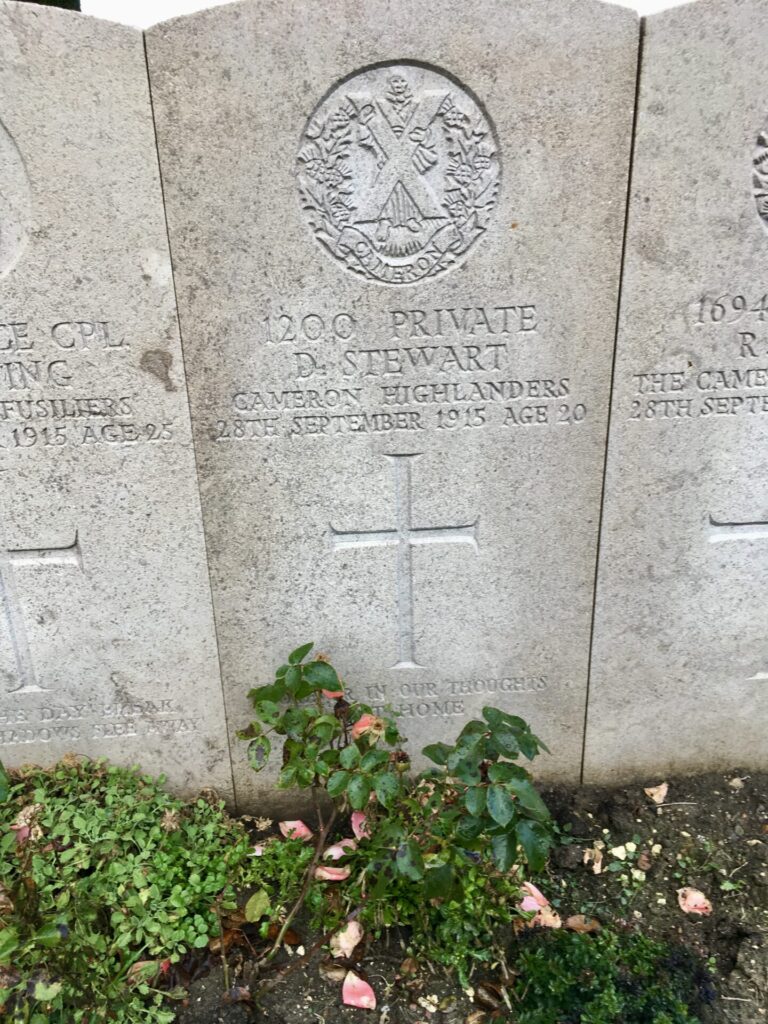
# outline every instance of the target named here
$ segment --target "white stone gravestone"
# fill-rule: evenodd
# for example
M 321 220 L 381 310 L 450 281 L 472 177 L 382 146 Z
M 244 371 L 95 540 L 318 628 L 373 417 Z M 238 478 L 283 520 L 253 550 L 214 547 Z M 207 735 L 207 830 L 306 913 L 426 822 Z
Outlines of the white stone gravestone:
M 213 784 L 225 798 L 233 794 L 184 376 L 141 33 L 67 12 L 25 4 L 0 3 L 0 565 L 0 757 L 6 764 L 51 763 L 66 752 L 82 753 L 165 773 L 178 790 Z
M 768 339 L 768 4 L 759 0 L 704 0 L 648 19 L 645 35 L 606 484 L 585 765 L 586 781 L 601 781 L 716 768 L 765 766 L 768 755 Z
M 431 740 L 449 738 L 487 703 L 524 715 L 553 750 L 541 769 L 551 777 L 577 778 L 581 757 L 598 520 L 635 81 L 638 27 L 632 12 L 586 0 L 352 3 L 243 2 L 156 26 L 146 39 L 191 399 L 230 729 L 248 721 L 247 689 L 265 682 L 290 648 L 311 639 L 334 659 L 356 697 L 400 711 L 414 752 Z M 235 757 L 236 788 L 243 803 L 258 790 L 241 743 Z

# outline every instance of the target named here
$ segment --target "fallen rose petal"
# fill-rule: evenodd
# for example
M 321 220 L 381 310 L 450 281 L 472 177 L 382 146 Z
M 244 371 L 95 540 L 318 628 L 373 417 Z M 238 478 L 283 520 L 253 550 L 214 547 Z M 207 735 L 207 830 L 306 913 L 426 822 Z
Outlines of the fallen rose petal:
M 595 874 L 601 874 L 602 870 L 603 852 L 605 845 L 601 840 L 597 840 L 592 848 L 588 848 L 583 851 L 583 861 L 584 865 L 592 864 L 592 872 Z
M 541 927 L 558 929 L 562 927 L 562 922 L 560 916 L 548 905 L 540 909 L 532 920 L 532 925 Z
M 316 878 L 328 881 L 342 881 L 347 879 L 350 874 L 350 869 L 346 867 L 335 868 L 329 866 L 321 865 L 316 868 L 314 873 Z
M 663 804 L 666 798 L 668 791 L 668 783 L 665 782 L 657 786 L 645 788 L 643 792 L 657 804 Z
M 550 903 L 536 886 L 529 882 L 523 882 L 522 887 L 526 894 L 520 904 L 518 904 L 518 908 L 524 911 L 537 911 L 541 908 L 548 907 Z
M 31 833 L 31 830 L 29 826 L 16 826 L 12 825 L 10 829 L 16 832 L 16 841 L 17 845 L 21 846 L 25 845 L 29 838 Z
M 564 925 L 566 929 L 579 933 L 591 933 L 599 931 L 601 927 L 600 923 L 596 918 L 588 917 L 582 914 L 577 914 L 567 918 Z
M 264 844 L 254 844 L 252 856 L 260 857 L 263 856 L 265 847 L 264 848 Z
M 331 937 L 330 942 L 331 953 L 335 957 L 349 957 L 353 951 L 363 938 L 363 927 L 356 921 L 350 921 L 341 930 Z
M 277 824 L 282 835 L 286 838 L 294 838 L 309 841 L 312 837 L 312 832 L 304 822 L 300 820 L 281 821 Z
M 691 887 L 684 887 L 677 890 L 678 902 L 681 909 L 686 913 L 690 913 L 702 915 L 707 915 L 711 913 L 713 908 L 710 900 L 700 891 Z
M 367 818 L 364 812 L 360 811 L 354 811 L 351 816 L 351 825 L 353 833 L 357 839 L 366 838 L 370 838 L 370 833 L 367 822 Z
M 348 853 L 354 851 L 357 847 L 355 840 L 350 838 L 344 838 L 338 842 L 328 847 L 324 852 L 323 857 L 333 859 L 334 861 L 339 859 Z
M 370 985 L 353 972 L 349 971 L 345 978 L 342 989 L 342 998 L 344 1005 L 373 1010 L 376 1006 L 376 996 Z

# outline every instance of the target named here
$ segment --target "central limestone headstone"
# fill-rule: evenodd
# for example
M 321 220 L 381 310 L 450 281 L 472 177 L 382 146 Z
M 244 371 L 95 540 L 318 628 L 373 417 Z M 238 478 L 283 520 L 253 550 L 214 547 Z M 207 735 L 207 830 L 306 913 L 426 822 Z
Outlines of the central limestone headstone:
M 175 788 L 189 792 L 209 784 L 231 799 L 232 784 L 190 425 L 141 33 L 64 11 L 24 4 L 0 3 L 0 582 L 0 759 L 6 764 L 51 763 L 71 751 L 165 773 Z
M 528 717 L 553 751 L 543 770 L 551 777 L 577 777 L 581 756 L 596 545 L 639 30 L 633 13 L 589 0 L 428 2 L 414 5 L 282 2 L 239 3 L 158 26 L 147 34 L 147 49 L 192 406 L 230 729 L 248 721 L 247 690 L 268 680 L 289 649 L 309 639 L 331 655 L 357 698 L 399 711 L 415 751 L 431 740 L 449 738 L 488 702 Z M 256 793 L 242 743 L 234 772 L 241 802 Z

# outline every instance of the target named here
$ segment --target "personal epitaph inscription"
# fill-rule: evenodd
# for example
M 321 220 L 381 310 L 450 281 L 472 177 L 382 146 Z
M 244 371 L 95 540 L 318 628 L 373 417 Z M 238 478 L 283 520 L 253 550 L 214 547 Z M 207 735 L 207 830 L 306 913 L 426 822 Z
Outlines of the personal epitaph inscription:
M 415 545 L 451 543 L 468 544 L 477 549 L 478 520 L 468 525 L 452 527 L 412 527 L 411 468 L 412 460 L 419 458 L 419 454 L 385 455 L 392 464 L 394 476 L 396 525 L 394 529 L 341 532 L 331 526 L 331 542 L 334 550 L 363 547 L 397 546 L 397 578 L 398 658 L 392 668 L 398 669 L 419 668 L 415 651 L 414 622 L 414 585 L 411 547 Z
M 485 231 L 498 194 L 500 169 L 496 143 L 486 114 L 464 88 L 435 69 L 402 63 L 358 71 L 335 88 L 316 110 L 305 129 L 298 158 L 298 176 L 301 201 L 318 241 L 348 269 L 385 284 L 409 284 L 441 273 L 465 255 Z
M 768 75 L 768 6 L 761 0 L 701 0 L 646 19 L 608 452 L 585 755 L 585 781 L 593 782 L 721 768 L 766 768 L 768 689 L 768 351 L 768 147 L 765 82 Z
M 69 751 L 165 773 L 175 789 L 192 792 L 207 784 L 231 799 L 232 783 L 194 460 L 142 37 L 141 32 L 52 8 L 0 1 L 0 104 L 4 128 L 0 129 L 0 758 L 5 764 L 52 763 Z
M 398 713 L 416 765 L 423 744 L 452 737 L 489 702 L 525 716 L 554 752 L 539 768 L 551 776 L 575 778 L 579 773 L 604 437 L 634 90 L 637 23 L 631 12 L 588 0 L 425 0 L 415 4 L 247 0 L 154 27 L 147 34 L 147 50 L 183 335 L 230 727 L 234 731 L 250 720 L 247 691 L 269 678 L 288 650 L 308 639 L 334 659 L 353 697 Z M 278 800 L 267 776 L 250 772 L 243 743 L 233 742 L 239 804 Z

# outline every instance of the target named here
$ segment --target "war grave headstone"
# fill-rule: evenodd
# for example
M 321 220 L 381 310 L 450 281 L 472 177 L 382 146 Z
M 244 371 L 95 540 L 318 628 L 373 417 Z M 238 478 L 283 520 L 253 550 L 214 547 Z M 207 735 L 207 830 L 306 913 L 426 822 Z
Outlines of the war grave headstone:
M 413 754 L 432 740 L 450 738 L 488 703 L 524 715 L 553 750 L 542 773 L 573 780 L 580 766 L 601 483 L 635 82 L 638 28 L 632 12 L 587 0 L 554 0 L 346 4 L 272 1 L 235 4 L 161 24 L 147 33 L 147 51 L 193 416 L 230 729 L 249 721 L 247 690 L 271 677 L 291 647 L 311 639 L 334 659 L 356 698 L 400 712 Z M 268 783 L 249 770 L 242 741 L 234 747 L 235 783 L 241 805 Z
M 606 485 L 606 500 L 600 559 L 585 765 L 585 781 L 721 767 L 765 767 L 768 749 L 765 719 L 768 697 L 768 185 L 767 4 L 758 0 L 702 0 L 648 19 L 644 43 Z
M 70 751 L 167 773 L 176 790 L 192 790 L 204 782 L 231 798 L 232 790 L 221 687 L 190 426 L 142 38 L 138 31 L 50 8 L 0 3 L 0 534 L 0 756 L 6 764 L 50 763 Z

